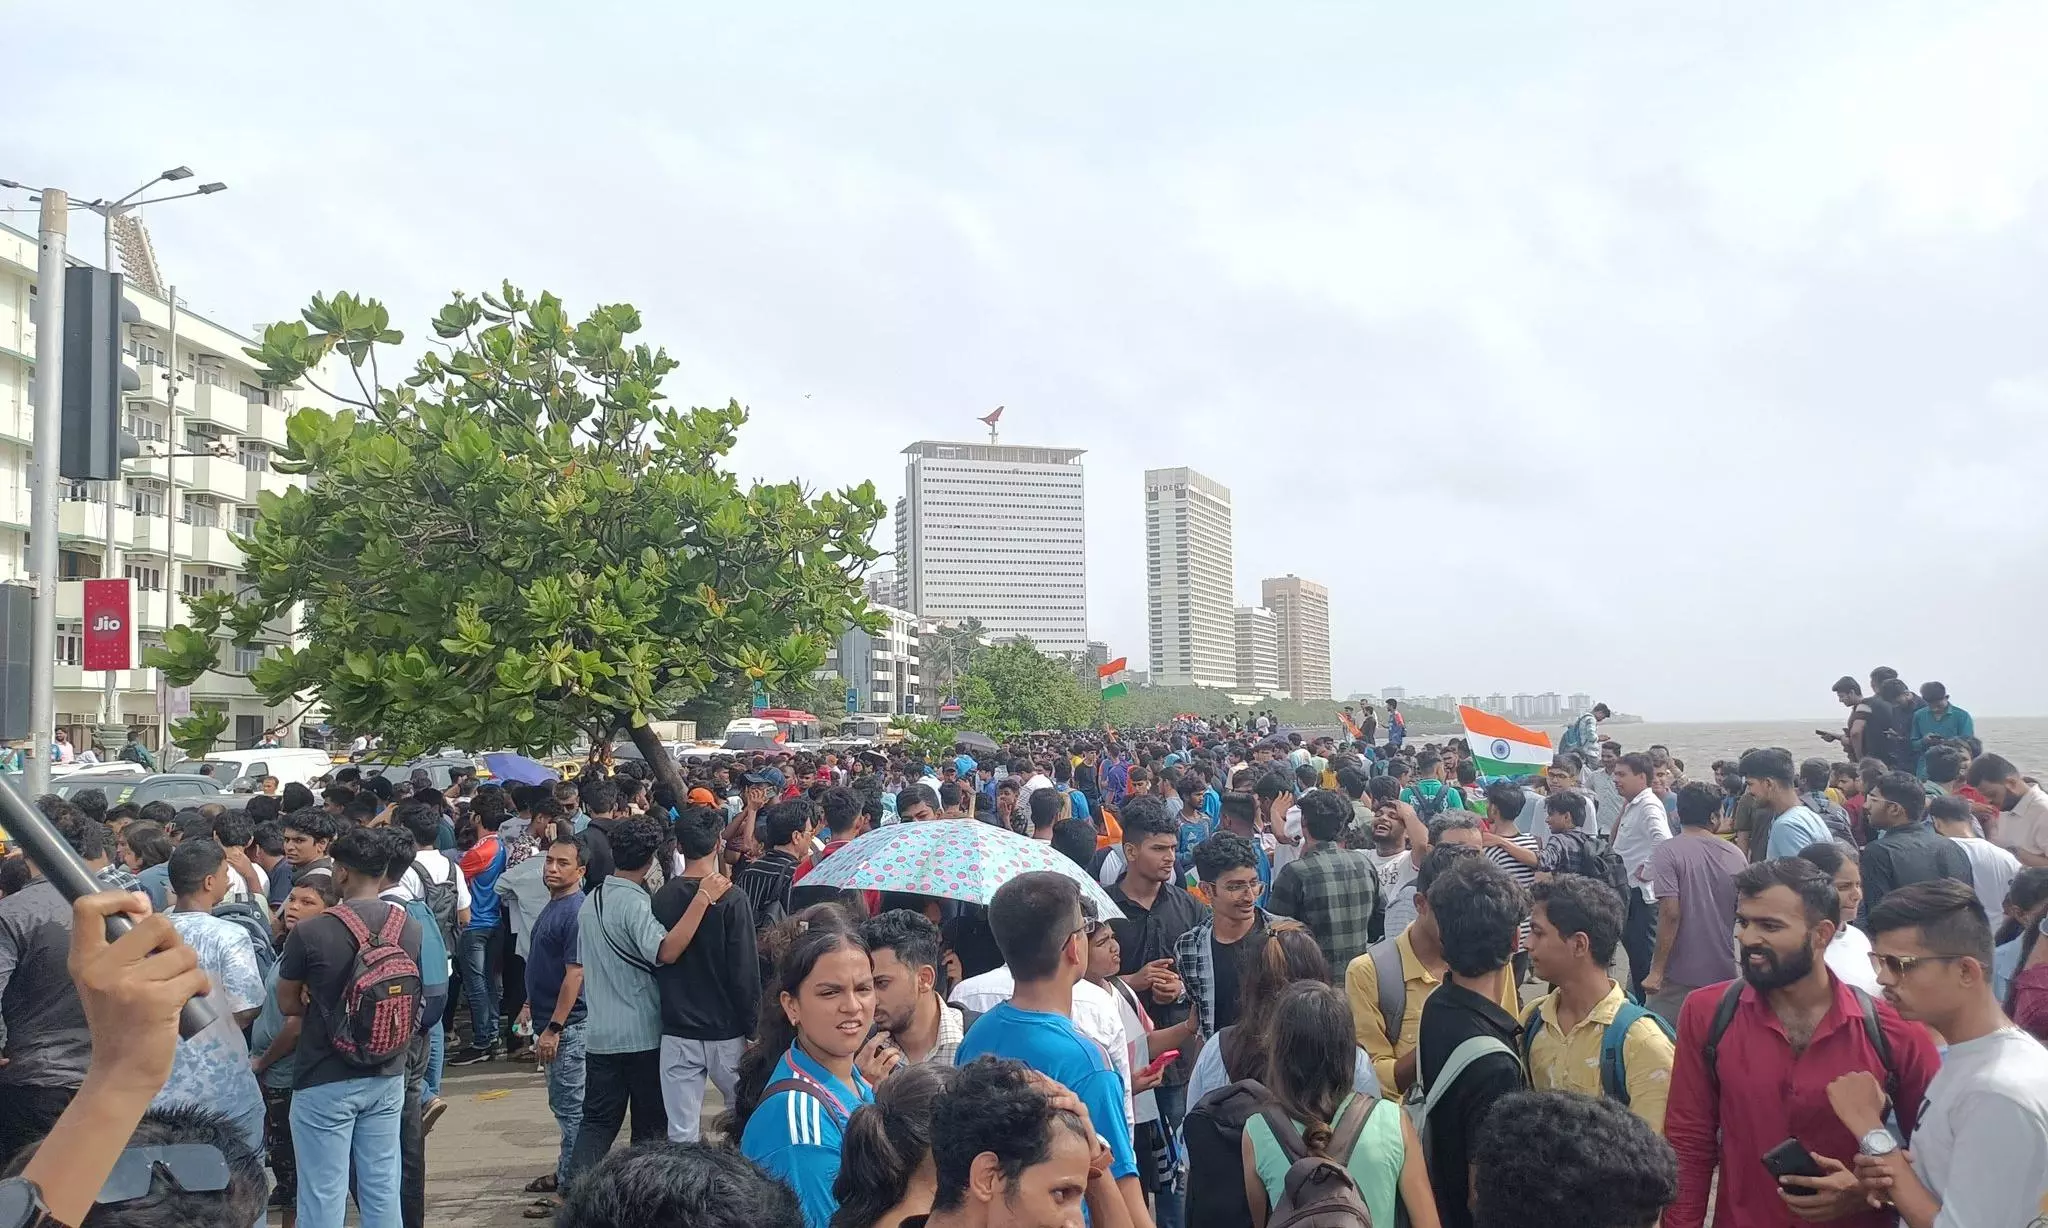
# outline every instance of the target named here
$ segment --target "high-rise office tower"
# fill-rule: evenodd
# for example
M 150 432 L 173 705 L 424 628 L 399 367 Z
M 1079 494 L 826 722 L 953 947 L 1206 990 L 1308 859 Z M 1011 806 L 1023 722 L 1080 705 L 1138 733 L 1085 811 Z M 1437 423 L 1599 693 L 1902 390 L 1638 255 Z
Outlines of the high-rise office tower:
M 921 618 L 954 622 L 975 618 L 992 640 L 1024 636 L 1046 652 L 1082 654 L 1087 644 L 1086 573 L 1082 449 L 920 440 L 906 448 L 906 492 L 898 504 L 897 584 L 907 607 Z
M 1277 616 L 1268 608 L 1252 606 L 1240 606 L 1235 608 L 1237 673 L 1236 684 L 1238 691 L 1270 695 L 1281 691 L 1279 672 L 1279 629 Z
M 1154 685 L 1231 688 L 1238 684 L 1231 499 L 1227 487 L 1185 467 L 1146 471 L 1144 481 L 1150 666 Z
M 1328 590 L 1320 584 L 1290 575 L 1262 581 L 1262 605 L 1272 610 L 1278 619 L 1280 648 L 1280 679 L 1282 688 L 1299 701 L 1331 698 L 1330 614 Z

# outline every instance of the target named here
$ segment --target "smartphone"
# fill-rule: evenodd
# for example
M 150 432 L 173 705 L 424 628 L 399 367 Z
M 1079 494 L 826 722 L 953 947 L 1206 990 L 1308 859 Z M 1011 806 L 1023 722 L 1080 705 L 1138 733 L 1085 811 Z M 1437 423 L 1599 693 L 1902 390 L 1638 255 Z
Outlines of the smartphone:
M 1142 1069 L 1142 1073 L 1148 1077 L 1161 1071 L 1180 1056 L 1180 1050 L 1169 1050 L 1155 1058 Z
M 1788 1138 L 1762 1156 L 1762 1163 L 1774 1177 L 1820 1177 L 1825 1175 L 1824 1171 L 1806 1148 L 1795 1138 Z

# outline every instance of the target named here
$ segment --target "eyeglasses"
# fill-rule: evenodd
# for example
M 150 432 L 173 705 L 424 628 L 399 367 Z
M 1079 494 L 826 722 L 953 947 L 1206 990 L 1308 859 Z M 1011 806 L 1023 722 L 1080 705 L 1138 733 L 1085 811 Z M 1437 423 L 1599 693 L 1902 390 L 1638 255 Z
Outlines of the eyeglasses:
M 1257 894 L 1262 887 L 1262 883 L 1256 879 L 1234 882 L 1208 884 L 1212 890 L 1225 895 L 1244 896 Z
M 1928 962 L 1945 962 L 1974 957 L 1960 954 L 1947 955 L 1903 956 L 1870 952 L 1869 959 L 1873 970 L 1880 974 L 1889 973 L 1895 980 L 1911 973 L 1920 964 Z
M 160 1177 L 176 1192 L 217 1192 L 229 1187 L 231 1176 L 225 1157 L 217 1147 L 206 1144 L 169 1144 L 126 1148 L 117 1158 L 96 1200 L 100 1204 L 118 1203 L 142 1198 L 149 1195 Z

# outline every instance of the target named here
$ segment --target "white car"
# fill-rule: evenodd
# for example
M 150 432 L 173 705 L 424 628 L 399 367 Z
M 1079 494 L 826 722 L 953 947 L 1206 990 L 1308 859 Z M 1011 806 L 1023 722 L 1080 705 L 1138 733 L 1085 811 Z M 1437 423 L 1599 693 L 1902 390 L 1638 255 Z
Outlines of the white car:
M 184 774 L 209 774 L 225 789 L 233 789 L 237 782 L 250 781 L 241 791 L 254 792 L 264 776 L 277 776 L 280 786 L 293 783 L 309 784 L 331 770 L 334 765 L 328 752 L 309 748 L 273 747 L 211 752 L 201 760 L 184 760 L 171 767 L 171 771 Z M 213 766 L 211 772 L 201 773 L 209 765 Z

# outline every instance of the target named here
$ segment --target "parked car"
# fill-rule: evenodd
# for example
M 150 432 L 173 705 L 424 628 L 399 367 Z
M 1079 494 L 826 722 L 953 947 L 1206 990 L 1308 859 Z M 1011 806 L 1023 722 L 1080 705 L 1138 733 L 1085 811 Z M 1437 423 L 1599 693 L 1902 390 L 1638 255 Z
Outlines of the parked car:
M 217 800 L 238 810 L 246 798 L 230 798 L 217 778 L 180 772 L 148 773 L 133 769 L 126 773 L 71 774 L 52 782 L 51 792 L 66 799 L 77 793 L 96 788 L 104 792 L 109 806 L 131 803 L 139 807 L 155 801 L 164 801 L 181 810 Z
M 415 770 L 425 771 L 433 788 L 444 791 L 450 789 L 457 771 L 466 772 L 480 781 L 488 781 L 493 777 L 477 756 L 458 753 L 443 753 L 416 758 L 403 763 L 376 762 L 360 764 L 363 776 L 387 776 L 395 782 L 409 779 Z
M 204 759 L 180 761 L 170 771 L 182 774 L 209 774 L 224 787 L 236 792 L 256 792 L 264 776 L 276 776 L 281 785 L 293 783 L 308 784 L 330 771 L 333 765 L 327 752 L 308 748 L 271 747 L 211 752 Z M 203 772 L 209 765 L 212 769 L 210 773 Z

